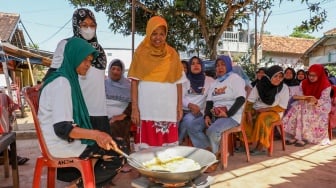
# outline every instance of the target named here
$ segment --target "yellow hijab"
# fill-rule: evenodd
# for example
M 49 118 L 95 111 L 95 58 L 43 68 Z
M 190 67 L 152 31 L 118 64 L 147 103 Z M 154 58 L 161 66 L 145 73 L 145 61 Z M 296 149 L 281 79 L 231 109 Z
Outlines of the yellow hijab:
M 164 82 L 174 83 L 180 79 L 182 75 L 183 67 L 178 54 L 175 49 L 170 46 L 166 43 L 161 47 L 159 48 L 152 46 L 150 41 L 150 37 L 154 30 L 160 26 L 164 26 L 166 29 L 166 36 L 168 31 L 167 22 L 162 17 L 158 16 L 154 16 L 147 21 L 146 33 L 146 37 L 137 48 L 134 54 L 132 62 L 128 73 L 128 77 L 132 77 L 141 80 L 145 81 Z

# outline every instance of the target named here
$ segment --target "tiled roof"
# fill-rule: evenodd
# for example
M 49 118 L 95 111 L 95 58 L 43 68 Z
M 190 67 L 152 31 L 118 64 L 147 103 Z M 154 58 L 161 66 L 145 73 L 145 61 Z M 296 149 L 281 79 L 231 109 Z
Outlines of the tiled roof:
M 324 35 L 331 35 L 336 34 L 336 28 L 332 28 L 334 29 L 329 30 L 324 33 Z
M 298 54 L 302 54 L 310 47 L 316 42 L 316 39 L 307 39 L 301 38 L 289 37 L 277 36 L 263 35 L 262 42 L 262 50 L 264 51 L 277 53 Z
M 16 30 L 18 22 L 19 22 L 20 18 L 19 14 L 11 13 L 4 13 L 0 12 L 0 36 L 2 41 L 10 42 L 10 40 L 12 40 L 13 35 Z

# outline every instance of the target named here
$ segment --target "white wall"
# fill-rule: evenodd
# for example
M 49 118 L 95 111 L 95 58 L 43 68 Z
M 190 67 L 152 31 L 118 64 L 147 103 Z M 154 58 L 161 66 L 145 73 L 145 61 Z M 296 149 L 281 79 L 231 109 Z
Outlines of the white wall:
M 126 71 L 128 69 L 131 63 L 132 57 L 132 51 L 131 49 L 123 48 L 105 48 L 104 50 L 107 57 L 107 66 L 105 72 L 106 76 L 107 74 L 107 69 L 110 62 L 114 59 L 119 59 L 124 62 Z

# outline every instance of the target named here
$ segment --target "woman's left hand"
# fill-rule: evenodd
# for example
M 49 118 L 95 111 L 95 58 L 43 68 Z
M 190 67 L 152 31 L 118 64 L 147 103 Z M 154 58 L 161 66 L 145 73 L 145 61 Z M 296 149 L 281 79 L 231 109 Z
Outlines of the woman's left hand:
M 177 110 L 177 122 L 181 121 L 181 120 L 183 116 L 183 112 L 182 105 L 180 108 L 178 105 Z

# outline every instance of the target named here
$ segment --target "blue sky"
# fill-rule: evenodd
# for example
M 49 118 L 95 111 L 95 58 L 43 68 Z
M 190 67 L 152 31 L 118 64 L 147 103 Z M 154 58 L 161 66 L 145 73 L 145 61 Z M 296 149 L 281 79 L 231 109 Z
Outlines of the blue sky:
M 75 9 L 67 0 L 0 0 L 0 12 L 14 13 L 18 13 L 25 27 L 33 42 L 37 44 L 43 50 L 54 51 L 58 42 L 62 39 L 72 36 L 72 28 L 70 20 Z M 288 36 L 292 31 L 295 26 L 300 24 L 303 19 L 309 18 L 309 11 L 307 10 L 305 5 L 301 5 L 299 0 L 296 0 L 295 3 L 283 3 L 280 7 L 275 6 L 269 19 L 265 26 L 265 30 L 271 32 L 273 35 Z M 125 37 L 120 34 L 114 34 L 108 27 L 107 17 L 102 13 L 95 12 L 98 24 L 97 33 L 99 41 L 104 48 L 131 48 L 131 37 Z M 336 27 L 336 0 L 326 0 L 321 4 L 328 12 L 328 19 L 323 28 L 318 32 L 311 33 L 314 37 L 319 37 L 323 36 L 323 33 L 331 29 Z M 142 36 L 135 36 L 135 46 L 137 46 L 142 39 Z M 254 22 L 253 19 L 250 23 L 250 28 L 254 29 Z M 30 42 L 28 36 L 25 41 Z M 258 20 L 259 25 L 261 20 Z

